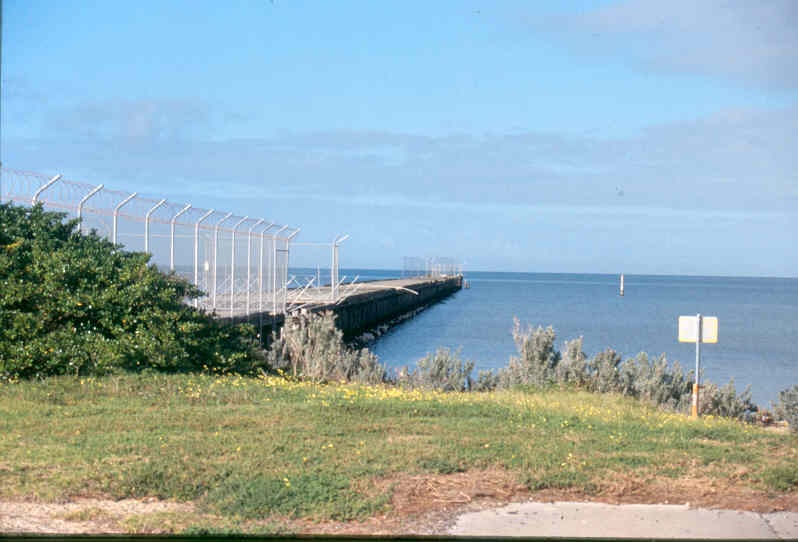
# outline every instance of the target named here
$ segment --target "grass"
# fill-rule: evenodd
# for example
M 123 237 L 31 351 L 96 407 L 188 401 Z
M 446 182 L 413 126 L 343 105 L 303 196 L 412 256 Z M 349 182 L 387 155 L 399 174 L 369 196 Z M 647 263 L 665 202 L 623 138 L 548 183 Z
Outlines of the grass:
M 508 391 L 485 393 L 450 393 L 340 384 L 321 385 L 288 381 L 280 378 L 200 375 L 135 375 L 102 378 L 53 378 L 42 381 L 0 384 L 0 498 L 59 500 L 77 496 L 148 497 L 196 502 L 200 513 L 219 518 L 219 525 L 181 526 L 190 531 L 234 530 L 245 519 L 355 520 L 390 510 L 391 484 L 379 482 L 410 474 L 444 475 L 483 469 L 504 469 L 531 489 L 570 488 L 587 493 L 598 492 L 616 476 L 679 478 L 698 466 L 711 479 L 735 478 L 737 484 L 771 492 L 790 492 L 798 489 L 798 438 L 711 416 L 697 420 L 647 407 L 634 399 L 572 391 Z M 133 518 L 131 526 L 147 521 Z

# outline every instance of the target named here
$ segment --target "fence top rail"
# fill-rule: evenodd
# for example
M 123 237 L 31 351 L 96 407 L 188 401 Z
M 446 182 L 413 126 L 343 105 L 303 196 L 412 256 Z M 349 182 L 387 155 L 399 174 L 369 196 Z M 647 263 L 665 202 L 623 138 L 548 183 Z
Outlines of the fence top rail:
M 151 197 L 134 192 L 128 192 L 102 186 L 98 191 L 99 183 L 92 184 L 66 179 L 61 177 L 38 196 L 37 201 L 57 209 L 71 210 L 76 208 L 82 199 L 88 194 L 96 190 L 96 194 L 83 205 L 81 213 L 115 217 L 144 223 L 147 219 L 147 212 L 157 205 L 163 198 Z M 199 229 L 209 232 L 214 231 L 214 218 L 218 219 L 227 214 L 224 210 L 199 208 L 184 202 L 174 202 L 167 199 L 150 214 L 149 219 L 150 224 L 173 224 L 184 227 L 195 227 L 199 222 Z M 2 167 L 3 182 L 1 188 L 0 201 L 8 200 L 30 204 L 35 193 L 52 180 L 52 176 L 41 173 Z M 247 216 L 243 226 L 255 224 L 258 220 L 262 224 L 270 224 L 269 228 L 252 232 L 253 236 L 286 240 L 287 236 L 276 236 L 268 230 L 280 230 L 284 227 L 276 221 Z M 217 230 L 221 232 L 233 233 L 235 224 L 246 217 L 232 214 Z M 122 208 L 117 208 L 119 204 L 128 200 Z M 282 231 L 296 230 L 287 226 Z M 235 229 L 236 233 L 241 233 L 241 228 Z M 207 214 L 206 220 L 199 220 Z

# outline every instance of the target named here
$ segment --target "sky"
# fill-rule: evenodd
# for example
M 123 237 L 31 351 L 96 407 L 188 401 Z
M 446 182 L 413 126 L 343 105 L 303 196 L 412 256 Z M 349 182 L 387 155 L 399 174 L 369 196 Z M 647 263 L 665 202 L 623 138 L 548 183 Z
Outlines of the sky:
M 763 276 L 798 276 L 798 213 L 798 3 L 791 0 L 749 1 L 640 0 L 621 2 L 538 2 L 516 1 L 404 2 L 268 0 L 241 2 L 68 2 L 3 0 L 1 159 L 5 167 L 39 172 L 263 218 L 301 227 L 300 242 L 329 242 L 338 234 L 350 234 L 340 253 L 342 267 L 402 268 L 403 257 L 451 257 L 463 263 L 465 270 Z M 291 259 L 303 263 L 303 247 L 296 246 Z

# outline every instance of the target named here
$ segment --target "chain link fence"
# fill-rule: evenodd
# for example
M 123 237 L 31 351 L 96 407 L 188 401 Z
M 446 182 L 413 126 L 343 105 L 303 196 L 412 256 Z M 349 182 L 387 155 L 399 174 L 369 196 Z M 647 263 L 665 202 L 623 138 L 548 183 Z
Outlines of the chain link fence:
M 160 268 L 174 272 L 196 285 L 205 294 L 194 301 L 195 306 L 223 317 L 239 318 L 258 313 L 285 313 L 290 304 L 289 254 L 292 242 L 300 229 L 258 217 L 242 216 L 219 209 L 205 209 L 182 203 L 112 189 L 107 187 L 68 180 L 59 175 L 51 177 L 44 174 L 1 168 L 0 201 L 28 205 L 40 203 L 49 210 L 66 212 L 68 216 L 80 219 L 80 230 L 85 233 L 93 231 L 130 251 L 143 251 L 152 254 L 152 262 Z

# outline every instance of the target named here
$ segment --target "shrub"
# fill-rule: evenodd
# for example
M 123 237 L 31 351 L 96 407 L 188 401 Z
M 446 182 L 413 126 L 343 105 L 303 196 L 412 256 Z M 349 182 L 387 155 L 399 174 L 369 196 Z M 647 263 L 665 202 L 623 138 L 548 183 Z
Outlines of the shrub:
M 638 398 L 656 405 L 660 405 L 675 410 L 683 410 L 689 406 L 693 379 L 692 373 L 685 374 L 678 362 L 674 362 L 670 369 L 664 353 L 652 361 L 645 352 L 641 352 L 636 358 L 626 360 L 621 367 L 620 381 L 621 393 Z
M 0 212 L 0 378 L 26 378 L 61 374 L 94 375 L 123 370 L 137 371 L 147 368 L 163 371 L 197 370 L 205 366 L 231 371 L 250 371 L 254 362 L 251 352 L 254 332 L 249 326 L 225 327 L 185 304 L 184 300 L 197 297 L 201 293 L 188 282 L 172 274 L 164 274 L 149 264 L 149 254 L 125 251 L 93 233 L 84 236 L 77 230 L 78 220 L 64 221 L 66 214 L 44 211 L 40 204 L 29 209 L 2 203 Z
M 726 417 L 742 419 L 746 419 L 749 414 L 757 411 L 757 407 L 751 402 L 751 395 L 750 386 L 738 395 L 732 378 L 728 383 L 722 387 L 718 387 L 715 383 L 707 382 L 701 386 L 699 398 L 699 413 L 703 415 L 709 414 Z
M 794 385 L 790 388 L 779 392 L 779 401 L 775 409 L 778 416 L 789 424 L 789 427 L 792 432 L 798 432 L 798 385 Z
M 562 386 L 575 386 L 599 393 L 613 392 L 637 398 L 673 410 L 689 412 L 692 399 L 692 384 L 695 377 L 691 371 L 685 372 L 676 361 L 670 367 L 664 354 L 651 360 L 645 352 L 623 362 L 619 353 L 609 348 L 588 359 L 582 348 L 582 338 L 566 341 L 563 355 L 554 349 L 555 334 L 552 328 L 522 328 L 518 320 L 514 319 L 513 337 L 519 352 L 519 357 L 511 357 L 509 364 L 496 375 L 490 372 L 482 373 L 473 389 L 489 389 L 521 385 L 540 386 L 556 383 Z M 699 413 L 746 419 L 758 410 L 751 400 L 750 388 L 737 395 L 733 380 L 722 387 L 707 382 L 703 389 Z M 798 424 L 795 413 L 798 402 L 798 389 L 787 400 L 792 406 L 794 424 Z
M 328 311 L 319 315 L 301 315 L 287 318 L 279 336 L 275 335 L 267 355 L 268 363 L 275 369 L 287 370 L 294 377 L 320 382 L 327 381 L 349 381 L 365 383 L 379 383 L 385 379 L 385 370 L 374 355 L 366 349 L 355 350 L 347 347 L 343 340 L 343 334 L 335 325 L 336 316 Z
M 508 366 L 500 372 L 501 386 L 508 387 L 519 385 L 544 386 L 553 382 L 555 378 L 555 369 L 560 359 L 560 354 L 554 347 L 556 335 L 552 327 L 545 328 L 539 327 L 535 328 L 527 327 L 522 329 L 518 319 L 514 319 L 513 338 L 519 353 L 519 357 L 511 357 Z
M 473 391 L 492 391 L 499 387 L 500 381 L 499 375 L 493 371 L 489 370 L 480 370 L 477 375 L 477 379 L 472 386 Z
M 459 350 L 453 352 L 447 348 L 438 348 L 434 354 L 429 354 L 418 361 L 415 369 L 411 371 L 401 371 L 398 380 L 398 384 L 410 387 L 432 389 L 447 391 L 467 391 L 472 388 L 471 373 L 474 367 L 474 362 L 464 361 L 459 357 Z
M 566 341 L 564 351 L 561 359 L 555 368 L 555 373 L 556 381 L 562 385 L 575 385 L 579 387 L 583 387 L 587 385 L 589 377 L 587 373 L 586 360 L 586 356 L 583 350 L 583 339 L 580 337 L 570 341 Z
M 622 392 L 619 368 L 621 361 L 621 356 L 611 348 L 607 349 L 597 354 L 589 361 L 587 370 L 589 375 L 588 387 L 592 391 L 601 393 L 616 392 Z

